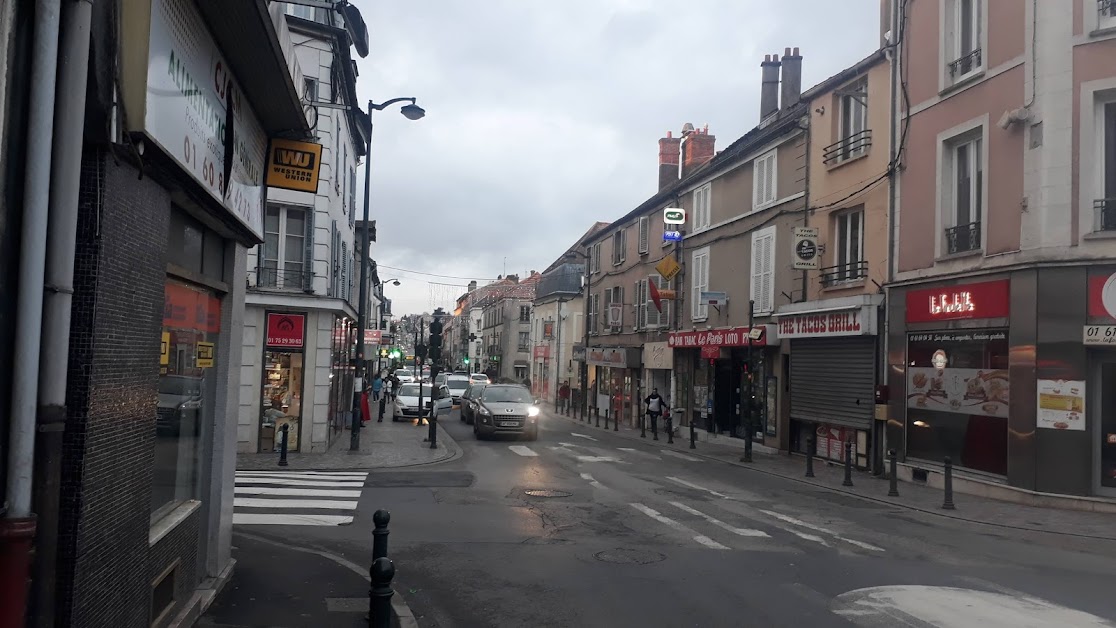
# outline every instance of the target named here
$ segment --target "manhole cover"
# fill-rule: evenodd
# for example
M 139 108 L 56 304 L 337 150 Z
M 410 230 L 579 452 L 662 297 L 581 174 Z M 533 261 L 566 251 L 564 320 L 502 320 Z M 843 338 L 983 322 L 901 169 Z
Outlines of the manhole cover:
M 571 495 L 571 493 L 562 491 L 546 489 L 533 489 L 531 490 L 526 490 L 524 494 L 534 497 L 553 498 L 560 497 L 567 497 Z
M 641 565 L 659 562 L 665 559 L 665 555 L 653 551 L 617 548 L 603 551 L 594 554 L 595 558 L 603 562 L 619 564 L 639 564 Z

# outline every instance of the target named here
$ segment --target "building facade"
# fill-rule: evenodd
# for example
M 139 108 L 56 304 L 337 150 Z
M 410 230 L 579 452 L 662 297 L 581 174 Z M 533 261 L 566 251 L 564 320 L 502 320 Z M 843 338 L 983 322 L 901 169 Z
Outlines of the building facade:
M 533 271 L 528 277 L 521 280 L 516 275 L 512 275 L 484 288 L 478 302 L 481 312 L 481 336 L 485 353 L 482 359 L 482 372 L 488 373 L 490 377 L 521 382 L 529 379 L 531 353 L 531 312 L 536 286 L 541 275 Z
M 530 377 L 536 397 L 552 403 L 556 402 L 559 387 L 564 383 L 573 389 L 578 387 L 578 368 L 573 356 L 573 347 L 583 343 L 584 321 L 584 302 L 581 296 L 581 286 L 585 273 L 585 264 L 562 263 L 543 273 L 537 286 L 531 315 L 531 364 Z

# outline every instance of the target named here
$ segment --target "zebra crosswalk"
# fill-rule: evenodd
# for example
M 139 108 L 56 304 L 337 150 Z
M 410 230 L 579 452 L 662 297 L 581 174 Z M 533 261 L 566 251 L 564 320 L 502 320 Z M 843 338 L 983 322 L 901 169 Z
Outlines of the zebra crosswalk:
M 335 526 L 352 523 L 368 472 L 290 471 L 237 471 L 235 476 L 233 525 L 268 525 Z

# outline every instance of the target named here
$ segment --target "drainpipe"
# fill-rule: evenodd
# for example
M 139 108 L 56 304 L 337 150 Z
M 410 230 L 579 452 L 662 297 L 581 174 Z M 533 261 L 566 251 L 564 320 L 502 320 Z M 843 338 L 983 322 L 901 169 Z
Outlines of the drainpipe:
M 13 361 L 18 366 L 13 372 L 7 486 L 7 510 L 0 524 L 0 542 L 3 546 L 0 564 L 0 626 L 24 626 L 33 541 L 36 526 L 32 506 L 33 469 L 35 446 L 37 392 L 42 319 L 48 208 L 61 0 L 36 0 L 34 7 L 30 89 L 23 206 Z
M 898 128 L 899 86 L 899 58 L 902 44 L 899 40 L 899 27 L 903 18 L 900 14 L 901 7 L 899 0 L 891 0 L 891 27 L 890 84 L 889 180 L 888 191 L 888 242 L 887 269 L 885 285 L 889 285 L 894 279 L 894 270 L 896 266 L 896 229 L 898 166 L 898 136 L 900 132 Z M 882 334 L 881 381 L 877 383 L 887 384 L 890 377 L 889 355 L 890 349 L 890 338 L 889 327 L 886 323 L 878 328 Z M 888 448 L 887 439 L 887 424 L 874 420 L 873 423 L 878 429 L 877 437 L 873 439 L 876 445 L 873 459 L 882 459 L 883 453 Z M 882 321 L 887 321 L 886 310 L 889 306 L 887 301 L 889 296 L 885 291 L 884 311 L 880 317 Z M 904 458 L 904 452 L 899 451 L 898 455 Z
M 63 438 L 67 415 L 65 406 L 78 209 L 92 10 L 92 0 L 66 1 L 63 6 L 59 39 L 57 89 L 54 111 L 54 129 L 51 173 L 38 392 L 38 433 L 35 460 L 34 504 L 37 517 L 37 527 L 30 609 L 34 627 L 51 628 L 55 625 L 57 571 L 56 567 L 60 504 Z

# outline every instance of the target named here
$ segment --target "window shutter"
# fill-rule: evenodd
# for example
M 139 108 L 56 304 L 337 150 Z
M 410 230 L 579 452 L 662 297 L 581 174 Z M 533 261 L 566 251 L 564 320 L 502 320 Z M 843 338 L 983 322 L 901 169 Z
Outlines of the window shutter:
M 763 158 L 755 160 L 754 175 L 754 195 L 753 208 L 757 207 L 763 204 L 766 193 L 765 189 L 766 181 L 766 162 Z
M 304 278 L 303 285 L 303 290 L 308 293 L 313 293 L 314 261 L 314 222 L 316 211 L 308 208 L 305 212 L 305 231 L 304 244 L 303 269 Z
M 762 292 L 761 288 L 764 260 L 762 246 L 762 238 L 754 236 L 752 243 L 752 257 L 750 279 L 750 298 L 754 303 L 755 311 L 761 311 L 762 305 L 761 298 Z
M 341 247 L 341 255 L 342 259 L 341 264 L 341 274 L 340 279 L 341 285 L 338 297 L 348 300 L 347 289 L 347 279 L 349 272 L 349 259 L 347 242 L 342 242 Z
M 617 294 L 617 298 L 616 302 L 620 307 L 619 311 L 620 313 L 618 320 L 617 330 L 622 332 L 625 317 L 624 314 L 625 309 L 624 304 L 624 289 L 621 285 L 616 288 Z
M 762 279 L 762 293 L 764 305 L 764 312 L 770 312 L 774 311 L 774 282 L 775 260 L 775 234 L 772 233 L 763 238 L 764 245 L 763 249 L 764 261 L 764 267 Z
M 338 273 L 339 251 L 340 233 L 338 229 L 336 221 L 331 221 L 331 238 L 330 242 L 331 260 L 329 270 L 329 288 L 328 295 L 334 297 L 338 296 Z
M 700 293 L 708 290 L 709 270 L 709 257 L 708 250 L 694 253 L 693 260 L 692 307 L 692 318 L 697 319 L 703 319 L 708 317 L 708 304 L 701 304 Z
M 626 241 L 627 231 L 622 229 L 621 234 L 621 245 L 619 257 L 620 262 L 624 262 L 626 259 Z
M 637 280 L 634 285 L 634 295 L 633 302 L 635 306 L 635 316 L 633 328 L 637 330 L 647 327 L 647 313 L 645 299 L 643 298 L 644 292 L 642 280 Z
M 639 242 L 638 251 L 642 254 L 648 252 L 649 246 L 649 217 L 644 216 L 639 218 L 638 228 L 639 230 Z

